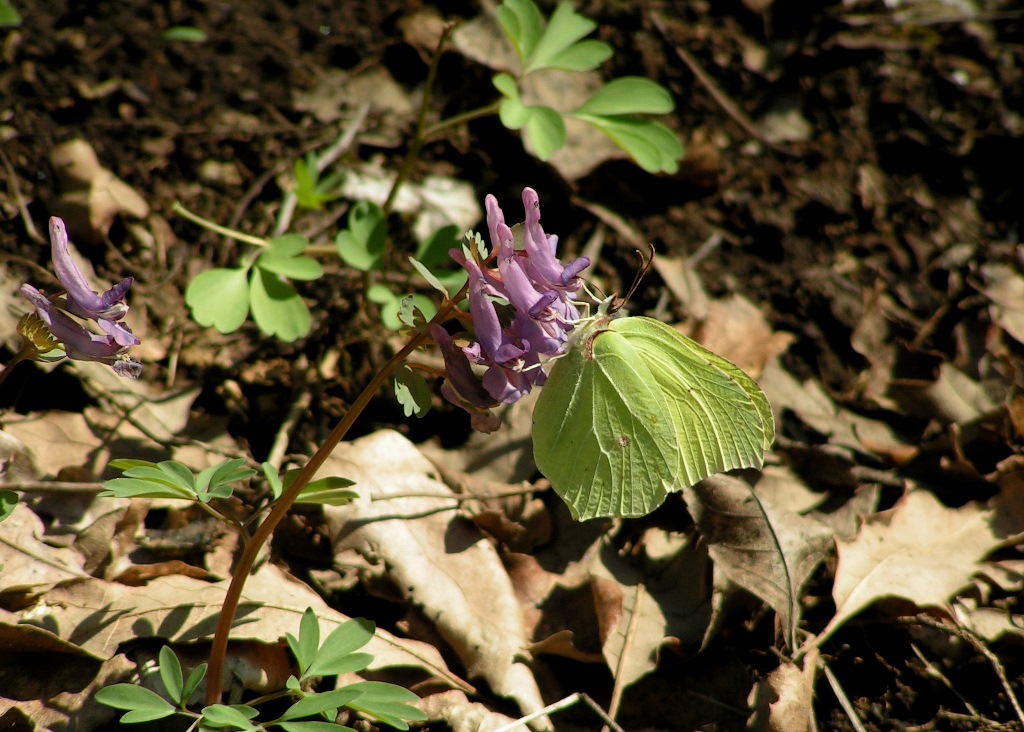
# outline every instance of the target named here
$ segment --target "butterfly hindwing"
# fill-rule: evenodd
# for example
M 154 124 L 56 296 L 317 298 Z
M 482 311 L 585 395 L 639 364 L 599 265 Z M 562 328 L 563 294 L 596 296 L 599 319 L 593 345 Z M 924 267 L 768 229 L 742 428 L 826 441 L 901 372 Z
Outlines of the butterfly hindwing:
M 578 520 L 602 516 L 644 516 L 662 503 L 668 492 L 679 490 L 714 473 L 742 467 L 761 467 L 764 451 L 774 440 L 774 423 L 769 404 L 757 384 L 739 368 L 661 322 L 646 317 L 596 318 L 580 324 L 572 334 L 570 352 L 556 360 L 534 410 L 533 437 L 535 462 Z
M 650 512 L 664 500 L 676 470 L 676 454 L 666 447 L 675 443 L 674 424 L 660 397 L 654 378 L 625 338 L 594 325 L 578 337 L 569 353 L 557 360 L 535 406 L 533 436 L 535 461 L 577 519 L 605 516 L 639 516 Z

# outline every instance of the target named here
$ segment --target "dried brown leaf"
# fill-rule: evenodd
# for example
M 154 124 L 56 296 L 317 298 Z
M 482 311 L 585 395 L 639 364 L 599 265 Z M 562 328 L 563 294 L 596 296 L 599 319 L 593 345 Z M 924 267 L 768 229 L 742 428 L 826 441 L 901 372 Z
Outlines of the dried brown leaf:
M 954 509 L 943 506 L 929 491 L 917 490 L 904 495 L 894 507 L 869 518 L 853 540 L 837 542 L 838 562 L 833 590 L 836 614 L 817 639 L 818 645 L 850 618 L 881 598 L 894 597 L 908 600 L 920 607 L 948 608 L 949 599 L 970 583 L 972 577 L 984 567 L 983 560 L 1000 543 L 1001 538 L 993 528 L 992 511 L 973 503 Z
M 660 649 L 667 644 L 695 648 L 702 640 L 710 618 L 710 566 L 704 548 L 680 536 L 673 557 L 662 565 L 657 572 L 645 572 L 623 557 L 606 541 L 591 566 L 595 601 L 603 606 L 598 615 L 602 622 L 601 632 L 604 657 L 620 688 L 626 688 L 656 669 Z
M 804 657 L 801 664 L 785 662 L 756 684 L 751 694 L 750 705 L 755 710 L 746 728 L 752 732 L 805 732 L 812 728 L 813 695 L 818 655 L 815 650 Z
M 783 637 L 792 648 L 800 612 L 800 591 L 830 547 L 833 540 L 829 529 L 816 521 L 781 508 L 769 496 L 759 496 L 744 482 L 724 474 L 705 479 L 683 493 L 699 530 L 707 541 L 711 557 L 726 576 L 758 597 L 776 610 Z
M 394 431 L 382 431 L 337 448 L 322 474 L 336 474 L 355 480 L 363 498 L 345 507 L 327 507 L 325 512 L 336 552 L 354 549 L 383 563 L 395 586 L 428 617 L 465 665 L 470 677 L 484 677 L 495 693 L 514 699 L 524 713 L 536 712 L 544 706 L 531 670 L 520 660 L 529 644 L 522 614 L 510 580 L 495 549 L 470 522 L 457 514 L 451 499 L 426 497 L 422 494 L 454 495 L 448 487 L 434 478 L 436 468 L 405 438 Z

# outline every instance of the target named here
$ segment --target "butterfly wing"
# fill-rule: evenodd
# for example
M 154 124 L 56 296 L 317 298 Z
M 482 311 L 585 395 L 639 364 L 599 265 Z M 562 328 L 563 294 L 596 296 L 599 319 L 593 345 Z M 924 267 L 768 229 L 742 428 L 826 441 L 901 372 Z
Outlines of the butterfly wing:
M 693 484 L 712 474 L 738 468 L 762 466 L 764 452 L 774 441 L 774 422 L 769 403 L 758 385 L 734 364 L 706 349 L 662 322 L 647 317 L 629 317 L 612 321 L 609 327 L 628 341 L 648 367 L 672 418 L 678 438 L 678 478 L 674 490 Z
M 675 471 L 677 463 L 675 425 L 656 380 L 641 357 L 627 339 L 610 330 L 601 330 L 600 320 L 575 336 L 571 350 L 555 362 L 535 407 L 533 425 L 534 460 L 578 521 L 599 516 L 637 516 L 647 514 L 662 503 L 668 491 L 675 488 Z

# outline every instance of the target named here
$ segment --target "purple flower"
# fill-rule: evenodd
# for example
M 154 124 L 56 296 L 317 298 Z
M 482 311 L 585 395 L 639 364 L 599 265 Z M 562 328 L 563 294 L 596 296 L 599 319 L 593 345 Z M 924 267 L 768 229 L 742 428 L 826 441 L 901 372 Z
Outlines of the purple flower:
M 134 280 L 128 277 L 103 294 L 97 294 L 90 286 L 70 255 L 65 225 L 61 219 L 53 216 L 50 220 L 50 232 L 54 269 L 67 294 L 65 299 L 51 299 L 30 284 L 23 285 L 20 291 L 35 307 L 37 315 L 71 359 L 99 361 L 109 364 L 120 375 L 138 379 L 142 365 L 132 361 L 125 355 L 129 347 L 141 343 L 121 321 L 129 309 L 124 299 Z M 68 313 L 94 322 L 102 334 L 94 333 L 72 318 Z
M 139 345 L 138 341 L 125 326 L 117 322 L 127 314 L 129 307 L 123 301 L 133 282 L 133 277 L 126 278 L 101 295 L 92 290 L 84 276 L 75 263 L 70 254 L 65 223 L 59 217 L 51 217 L 49 223 L 53 265 L 58 279 L 67 292 L 67 311 L 84 319 L 96 321 L 100 328 L 122 346 Z
M 447 333 L 434 335 L 444 354 L 449 377 L 448 390 L 461 398 L 453 399 L 442 389 L 448 399 L 469 411 L 514 402 L 545 381 L 542 359 L 556 356 L 563 352 L 569 334 L 580 315 L 571 298 L 583 286 L 578 274 L 590 264 L 584 256 L 563 267 L 556 256 L 557 237 L 545 235 L 540 223 L 539 201 L 535 191 L 527 187 L 522 193 L 526 216 L 523 251 L 515 250 L 514 235 L 494 197 L 489 195 L 484 199 L 492 248 L 486 263 L 480 263 L 473 258 L 473 252 L 452 250 L 449 255 L 466 269 L 468 276 L 470 313 L 477 341 L 464 347 L 458 357 Z M 484 392 L 467 384 L 470 363 L 484 367 L 485 371 L 479 383 Z M 496 266 L 485 266 L 493 258 Z

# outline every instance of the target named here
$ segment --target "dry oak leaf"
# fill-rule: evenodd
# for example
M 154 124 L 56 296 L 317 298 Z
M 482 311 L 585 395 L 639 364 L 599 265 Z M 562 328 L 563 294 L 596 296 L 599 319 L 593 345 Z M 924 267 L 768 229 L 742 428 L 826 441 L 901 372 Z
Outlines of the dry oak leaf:
M 1006 538 L 993 525 L 993 511 L 973 502 L 956 509 L 944 507 L 929 491 L 917 490 L 906 494 L 890 509 L 871 516 L 854 539 L 837 541 L 838 561 L 833 591 L 836 614 L 814 643 L 818 645 L 851 617 L 878 600 L 888 597 L 904 598 L 921 607 L 947 608 L 949 600 L 959 591 L 970 584 L 972 576 L 985 568 L 984 558 Z

